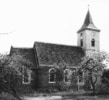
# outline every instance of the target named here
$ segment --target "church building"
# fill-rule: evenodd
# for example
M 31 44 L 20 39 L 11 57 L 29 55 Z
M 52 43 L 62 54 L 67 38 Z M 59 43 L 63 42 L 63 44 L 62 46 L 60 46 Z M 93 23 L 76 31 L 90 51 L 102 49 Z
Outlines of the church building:
M 86 17 L 82 26 L 77 32 L 78 39 L 77 40 L 77 46 L 73 46 L 57 44 L 48 43 L 40 42 L 34 42 L 34 44 L 32 48 L 17 48 L 12 46 L 10 52 L 10 56 L 15 55 L 20 55 L 24 58 L 22 59 L 26 59 L 33 63 L 34 66 L 33 66 L 29 68 L 33 71 L 31 72 L 27 71 L 26 75 L 22 78 L 22 85 L 29 87 L 34 88 L 34 86 L 38 88 L 50 87 L 54 87 L 57 85 L 56 78 L 56 68 L 62 67 L 63 69 L 63 77 L 62 81 L 65 83 L 69 83 L 70 82 L 68 76 L 72 71 L 72 75 L 74 73 L 79 66 L 80 61 L 81 63 L 81 58 L 85 56 L 86 55 L 90 55 L 96 52 L 98 52 L 100 47 L 98 46 L 100 45 L 99 38 L 99 34 L 100 30 L 94 25 L 89 9 L 86 15 L 86 16 Z M 79 82 L 80 81 L 81 83 L 81 80 L 77 81 Z

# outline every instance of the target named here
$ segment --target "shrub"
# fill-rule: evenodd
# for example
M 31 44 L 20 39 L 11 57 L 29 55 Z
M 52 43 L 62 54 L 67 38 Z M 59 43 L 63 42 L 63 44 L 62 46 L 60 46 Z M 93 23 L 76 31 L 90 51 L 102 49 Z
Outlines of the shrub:
M 62 91 L 68 91 L 70 87 L 71 82 L 70 84 L 70 82 L 66 83 L 64 82 L 60 82 L 58 83 L 57 84 L 57 90 Z
M 106 84 L 100 83 L 96 85 L 96 94 L 105 94 L 109 93 L 109 88 Z
M 8 93 L 3 92 L 1 93 L 0 94 L 0 100 L 19 100 Z

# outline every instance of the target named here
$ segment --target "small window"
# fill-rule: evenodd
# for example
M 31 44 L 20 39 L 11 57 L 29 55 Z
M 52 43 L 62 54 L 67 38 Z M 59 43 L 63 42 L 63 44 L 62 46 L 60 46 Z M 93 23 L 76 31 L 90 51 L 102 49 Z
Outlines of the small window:
M 80 36 L 83 36 L 83 33 L 81 33 Z
M 56 70 L 54 68 L 50 68 L 52 69 L 49 69 L 49 83 L 56 83 Z
M 23 72 L 22 83 L 25 84 L 30 84 L 31 82 L 31 71 L 28 69 L 24 67 L 23 68 Z
M 80 41 L 80 45 L 82 48 L 83 44 L 83 39 L 81 39 Z
M 95 45 L 95 39 L 92 39 L 91 44 L 93 48 Z

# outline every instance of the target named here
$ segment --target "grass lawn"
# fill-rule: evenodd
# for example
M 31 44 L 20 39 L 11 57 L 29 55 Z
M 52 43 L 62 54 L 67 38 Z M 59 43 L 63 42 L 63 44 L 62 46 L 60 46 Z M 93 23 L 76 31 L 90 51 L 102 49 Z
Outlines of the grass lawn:
M 72 93 L 68 93 L 67 95 L 67 93 L 63 95 L 62 96 L 62 100 L 109 100 L 109 95 L 94 95 L 96 96 L 85 94 L 87 93 L 78 92 L 74 92 Z
M 59 92 L 47 94 L 46 93 L 42 94 L 37 94 L 37 93 L 31 96 L 24 98 L 27 100 L 109 100 L 109 95 L 96 95 L 94 96 L 90 95 L 86 95 L 86 93 L 82 92 L 73 92 L 69 91 L 71 92 Z
M 39 93 L 29 94 L 23 97 L 22 100 L 109 100 L 109 95 L 96 95 L 94 96 L 90 95 L 86 95 L 86 93 L 82 92 L 73 92 L 69 91 L 71 92 L 63 92 L 49 93 Z M 17 100 L 17 99 L 13 97 L 13 96 L 6 93 L 1 93 L 0 96 L 0 100 Z

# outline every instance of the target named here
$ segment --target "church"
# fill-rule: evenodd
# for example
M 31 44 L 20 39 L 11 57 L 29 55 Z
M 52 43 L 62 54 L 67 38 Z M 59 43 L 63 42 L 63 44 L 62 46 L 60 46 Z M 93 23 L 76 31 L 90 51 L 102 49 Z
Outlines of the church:
M 57 82 L 56 81 L 56 68 L 58 67 L 62 67 L 63 69 L 63 76 L 64 76 L 62 80 L 66 84 L 70 82 L 68 77 L 71 70 L 72 73 L 76 71 L 77 68 L 79 68 L 79 63 L 81 62 L 81 58 L 85 56 L 86 55 L 90 55 L 96 52 L 98 52 L 100 47 L 98 46 L 100 45 L 99 38 L 99 33 L 100 31 L 94 24 L 89 10 L 88 9 L 86 16 L 86 17 L 82 26 L 77 32 L 77 38 L 78 36 L 77 42 L 77 46 L 72 46 L 57 44 L 48 43 L 38 42 L 34 42 L 34 44 L 32 48 L 17 48 L 12 46 L 10 51 L 10 55 L 20 55 L 24 58 L 22 59 L 26 59 L 33 63 L 34 66 L 30 66 L 31 72 L 27 71 L 27 72 L 22 79 L 22 85 L 28 88 L 34 88 L 34 86 L 37 88 L 42 88 L 47 87 L 45 88 L 51 87 L 55 87 Z M 77 81 L 80 82 L 81 82 L 81 80 Z M 76 84 L 78 84 L 77 82 Z

